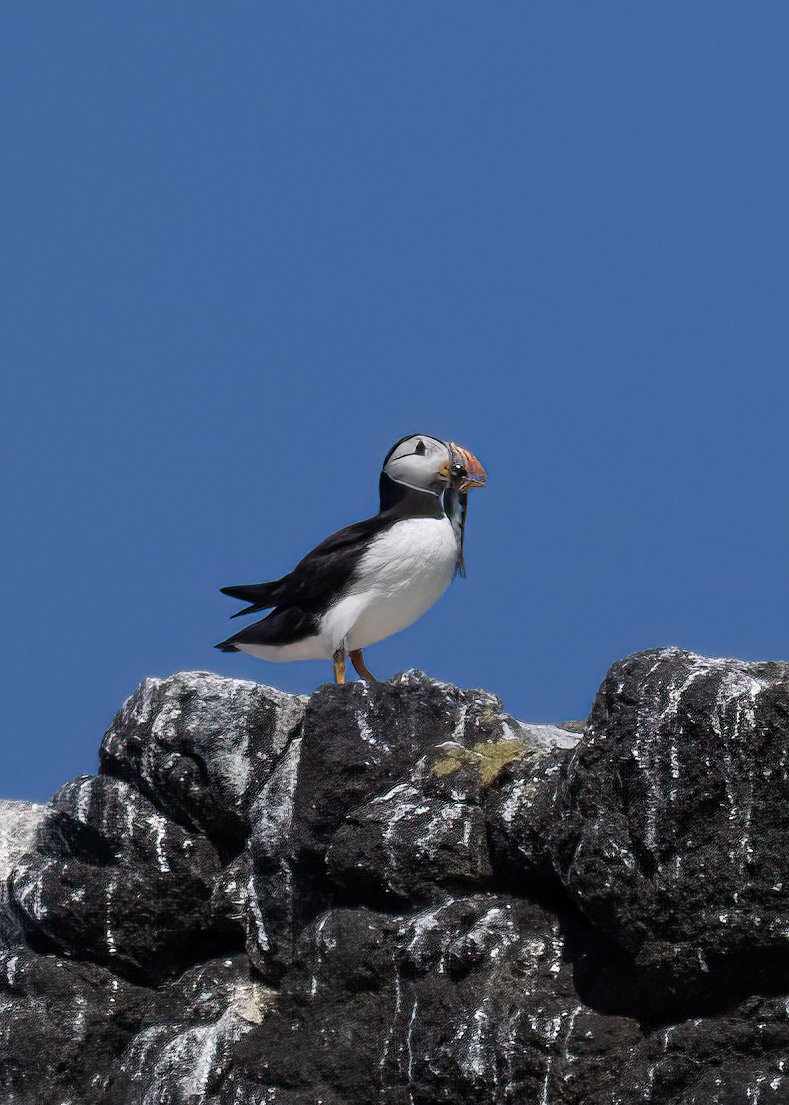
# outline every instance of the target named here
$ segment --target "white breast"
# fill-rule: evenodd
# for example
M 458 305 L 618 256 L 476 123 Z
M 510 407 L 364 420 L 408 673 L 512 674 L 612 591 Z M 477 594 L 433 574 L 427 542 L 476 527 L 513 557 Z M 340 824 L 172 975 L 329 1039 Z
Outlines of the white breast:
M 361 560 L 355 574 L 355 581 L 346 596 L 333 606 L 322 619 L 321 636 L 329 636 L 333 650 L 344 642 L 349 650 L 366 647 L 391 635 L 412 624 L 443 594 L 453 577 L 457 556 L 457 540 L 448 517 L 404 519 L 376 538 Z

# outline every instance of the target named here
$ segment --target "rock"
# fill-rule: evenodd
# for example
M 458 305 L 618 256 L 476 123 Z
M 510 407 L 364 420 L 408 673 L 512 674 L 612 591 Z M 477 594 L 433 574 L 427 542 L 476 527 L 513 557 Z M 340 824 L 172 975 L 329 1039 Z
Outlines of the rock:
M 590 1084 L 612 1088 L 640 1032 L 634 1021 L 604 1017 L 578 1003 L 558 921 L 536 906 L 500 895 L 473 895 L 401 917 L 360 909 L 338 909 L 322 914 L 302 932 L 290 970 L 283 981 L 284 1001 L 278 1017 L 265 1019 L 238 1048 L 236 1080 L 246 1079 L 261 1095 L 272 1087 L 287 1087 L 297 1100 L 320 1099 L 353 1102 L 470 1102 L 541 1101 L 559 1087 L 565 1102 L 586 1102 Z M 584 1052 L 585 1062 L 579 1062 L 575 1050 Z
M 7 902 L 7 879 L 19 859 L 32 845 L 37 831 L 46 813 L 47 806 L 23 801 L 0 800 L 0 902 Z
M 417 905 L 444 899 L 450 889 L 479 890 L 491 881 L 492 872 L 482 798 L 508 765 L 520 764 L 531 754 L 550 754 L 560 740 L 572 748 L 577 738 L 550 726 L 523 726 L 504 715 L 500 701 L 482 691 L 464 691 L 408 671 L 390 683 L 324 686 L 310 698 L 300 739 L 293 742 L 257 797 L 250 843 L 256 916 L 250 931 L 258 932 L 259 965 L 280 968 L 288 961 L 296 933 L 329 901 L 351 898 L 374 906 Z
M 655 1030 L 634 1048 L 621 1076 L 618 1092 L 622 1105 L 634 1105 L 638 1102 L 677 1103 L 684 1105 L 740 1105 L 745 1102 L 760 1105 L 784 1105 L 789 1099 L 789 1012 L 785 999 L 751 998 L 735 1010 L 719 1017 L 694 1019 Z
M 101 963 L 136 981 L 155 982 L 206 956 L 213 949 L 241 941 L 241 927 L 228 918 L 226 924 L 211 900 L 222 869 L 212 843 L 166 818 L 130 784 L 112 778 L 87 776 L 68 783 L 53 798 L 52 807 L 39 826 L 36 849 L 21 858 L 9 881 L 11 901 L 33 945 Z
M 142 1018 L 138 1032 L 117 1065 L 117 1072 L 101 1098 L 102 1105 L 127 1105 L 130 1101 L 143 1105 L 189 1105 L 193 1102 L 215 1100 L 214 1094 L 228 1074 L 233 1046 L 262 1021 L 276 1000 L 276 995 L 250 976 L 248 963 L 245 957 L 211 961 L 193 969 L 165 987 L 150 1003 Z
M 783 1105 L 789 1102 L 789 1011 L 786 768 L 789 751 L 789 665 L 703 659 L 677 650 L 659 650 L 615 663 L 598 695 L 585 733 L 515 721 L 483 691 L 463 691 L 411 671 L 386 684 L 321 687 L 309 700 L 199 672 L 146 681 L 121 709 L 102 745 L 101 774 L 67 782 L 46 808 L 0 803 L 0 872 L 9 894 L 0 904 L 0 1101 L 9 1105 L 606 1105 Z
M 46 812 L 46 807 L 40 804 L 9 800 L 0 800 L 0 948 L 14 941 L 19 935 L 20 931 L 18 921 L 8 907 L 8 879 L 19 859 L 33 844 L 37 830 Z
M 466 789 L 433 774 L 435 764 L 424 766 L 412 782 L 399 784 L 346 815 L 345 823 L 334 833 L 325 856 L 326 872 L 335 886 L 373 901 L 387 895 L 402 905 L 422 905 L 445 898 L 449 888 L 483 887 L 490 882 L 492 872 L 488 851 L 485 822 L 480 806 L 468 799 Z
M 567 759 L 566 746 L 536 744 L 526 748 L 522 757 L 507 766 L 486 793 L 483 802 L 492 862 L 499 881 L 516 892 L 530 892 L 541 897 L 555 892 L 558 882 L 554 869 L 552 852 L 547 845 L 554 827 L 556 798 L 562 778 L 562 769 Z
M 557 800 L 555 828 L 549 845 L 564 886 L 616 956 L 604 965 L 597 989 L 591 976 L 587 981 L 598 1001 L 623 1007 L 622 995 L 633 994 L 638 1011 L 656 1017 L 687 1015 L 720 1005 L 735 994 L 789 990 L 789 808 L 786 801 L 789 760 L 789 664 L 708 659 L 673 648 L 637 654 L 613 665 L 595 701 L 586 735 L 572 756 Z
M 111 1078 L 118 1059 L 137 1030 L 149 993 L 95 964 L 35 953 L 28 948 L 19 947 L 0 952 L 0 1100 L 9 1105 L 79 1105 L 96 1102 Z
M 187 672 L 164 679 L 147 678 L 122 707 L 104 737 L 100 752 L 101 771 L 133 782 L 161 810 L 188 827 L 203 830 L 223 853 L 235 854 L 242 848 L 249 828 L 249 804 L 290 737 L 301 725 L 305 699 L 248 681 L 234 680 L 203 672 Z

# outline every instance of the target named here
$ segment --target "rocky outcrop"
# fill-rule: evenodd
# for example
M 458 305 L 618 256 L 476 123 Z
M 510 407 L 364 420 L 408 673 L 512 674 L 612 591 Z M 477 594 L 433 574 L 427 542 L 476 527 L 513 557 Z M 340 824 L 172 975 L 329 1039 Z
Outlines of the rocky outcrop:
M 613 666 L 596 699 L 585 736 L 568 766 L 550 845 L 555 866 L 573 901 L 610 943 L 613 977 L 602 982 L 594 998 L 621 1007 L 621 991 L 639 989 L 639 1014 L 660 1018 L 718 1008 L 737 994 L 783 991 L 789 981 L 789 830 L 787 778 L 789 763 L 789 664 L 745 664 L 665 650 L 632 656 Z
M 0 803 L 0 872 L 7 888 L 0 900 L 0 1102 L 4 1105 L 560 1105 L 785 1105 L 789 1100 L 789 815 L 786 802 L 789 747 L 789 665 L 710 660 L 674 649 L 635 655 L 615 664 L 598 694 L 584 735 L 515 721 L 488 693 L 457 689 L 412 671 L 384 684 L 324 686 L 308 699 L 199 672 L 146 681 L 121 709 L 102 743 L 99 774 L 66 783 L 45 809 Z
M 8 898 L 7 882 L 11 871 L 16 867 L 19 860 L 33 845 L 38 828 L 47 811 L 45 806 L 29 802 L 9 800 L 0 800 L 0 947 L 13 936 L 19 936 L 19 926 L 12 912 L 7 908 Z

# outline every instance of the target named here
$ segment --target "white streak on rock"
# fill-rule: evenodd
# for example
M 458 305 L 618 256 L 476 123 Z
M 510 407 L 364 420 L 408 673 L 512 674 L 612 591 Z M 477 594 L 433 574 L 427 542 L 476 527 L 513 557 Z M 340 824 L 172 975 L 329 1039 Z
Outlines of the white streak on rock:
M 11 987 L 14 985 L 16 977 L 16 970 L 18 962 L 18 956 L 14 955 L 9 958 L 6 964 L 6 975 L 8 983 Z
M 105 943 L 107 948 L 108 954 L 112 956 L 117 955 L 117 948 L 116 941 L 112 926 L 112 910 L 114 894 L 117 887 L 116 879 L 112 878 L 107 882 L 105 909 Z
M 394 1034 L 397 1029 L 402 1003 L 402 981 L 399 969 L 395 969 L 395 1001 L 393 1013 L 387 1034 L 385 1038 L 381 1058 L 379 1062 L 379 1070 L 381 1071 L 382 1089 L 384 1088 L 383 1081 L 385 1068 L 388 1061 Z
M 414 1100 L 412 1091 L 414 1064 L 413 1035 L 413 1031 L 418 1009 L 418 998 L 414 996 L 412 1009 L 408 1024 L 406 1039 L 407 1055 L 407 1065 L 406 1072 L 409 1095 L 409 1100 L 412 1105 Z
M 322 944 L 322 935 L 330 914 L 328 911 L 321 919 L 316 927 L 315 934 L 315 947 L 316 965 L 315 970 L 312 976 L 310 991 L 311 996 L 315 996 L 318 989 L 318 969 L 322 961 L 322 956 L 321 952 Z
M 270 941 L 266 929 L 264 920 L 258 900 L 254 880 L 254 876 L 250 875 L 247 885 L 247 899 L 254 926 L 254 935 L 259 948 L 263 952 L 267 952 L 270 948 Z
M 159 868 L 163 873 L 167 873 L 171 870 L 164 851 L 164 840 L 167 828 L 167 822 L 165 818 L 158 814 L 154 814 L 151 819 L 154 835 L 156 856 Z

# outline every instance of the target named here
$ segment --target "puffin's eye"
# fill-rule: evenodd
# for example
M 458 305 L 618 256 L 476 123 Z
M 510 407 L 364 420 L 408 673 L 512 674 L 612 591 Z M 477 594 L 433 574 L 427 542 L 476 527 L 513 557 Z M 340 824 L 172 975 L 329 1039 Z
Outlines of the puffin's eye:
M 453 474 L 457 476 L 461 476 L 466 475 L 466 468 L 460 463 L 454 463 L 452 466 L 452 470 Z
M 416 455 L 423 456 L 426 454 L 426 446 L 422 440 L 419 440 L 415 448 Z

